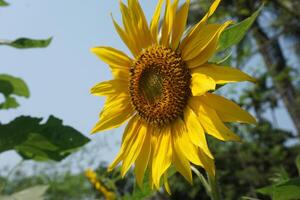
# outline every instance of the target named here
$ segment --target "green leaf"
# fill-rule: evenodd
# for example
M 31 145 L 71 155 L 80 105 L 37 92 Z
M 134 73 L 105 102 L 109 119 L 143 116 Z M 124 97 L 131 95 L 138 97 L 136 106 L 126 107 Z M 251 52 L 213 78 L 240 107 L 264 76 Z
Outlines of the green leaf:
M 0 104 L 0 109 L 8 109 L 15 108 L 19 107 L 19 104 L 14 97 L 8 97 L 4 100 L 6 101 Z
M 0 6 L 8 6 L 9 4 L 3 0 L 0 0 Z
M 20 105 L 19 104 L 15 98 L 11 95 L 21 96 L 22 97 L 28 98 L 30 95 L 28 87 L 24 81 L 22 79 L 5 74 L 0 74 L 0 93 L 2 93 L 5 98 L 5 101 L 1 103 L 0 104 L 0 109 L 5 109 L 16 108 Z
M 51 115 L 45 124 L 41 124 L 42 119 L 25 116 L 22 116 L 17 118 L 8 124 L 0 124 L 0 153 L 10 150 L 15 150 L 25 159 L 32 159 L 38 161 L 45 161 L 50 160 L 59 161 L 63 159 L 90 141 L 89 139 L 73 128 L 69 126 L 63 126 L 62 121 L 52 116 Z
M 20 38 L 13 41 L 5 41 L 1 43 L 0 44 L 1 45 L 5 45 L 20 49 L 33 48 L 43 48 L 48 47 L 52 40 L 52 36 L 51 38 L 38 40 L 36 39 L 24 38 Z
M 0 92 L 4 94 L 6 96 L 8 96 L 12 94 L 28 98 L 30 95 L 28 87 L 24 81 L 22 79 L 5 74 L 0 74 Z
M 219 42 L 219 44 L 218 51 L 222 51 L 232 46 L 237 44 L 243 39 L 247 32 L 258 16 L 261 11 L 263 7 L 263 4 L 260 8 L 249 17 L 241 22 L 234 25 L 225 30 L 221 35 Z
M 294 200 L 299 198 L 300 196 L 300 178 L 296 178 L 274 185 L 270 186 L 257 190 L 259 193 L 271 196 L 272 199 L 275 200 Z

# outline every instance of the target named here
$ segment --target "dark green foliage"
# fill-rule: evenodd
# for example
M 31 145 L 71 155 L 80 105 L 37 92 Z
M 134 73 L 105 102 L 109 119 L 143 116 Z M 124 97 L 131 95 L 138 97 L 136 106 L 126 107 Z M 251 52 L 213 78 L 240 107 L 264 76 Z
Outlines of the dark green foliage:
M 62 121 L 52 116 L 51 115 L 45 124 L 39 124 L 43 120 L 40 118 L 36 118 L 23 116 L 17 118 L 13 121 L 8 124 L 0 124 L 0 153 L 10 150 L 15 150 L 25 159 L 30 159 L 42 161 L 51 160 L 59 161 L 69 155 L 80 147 L 84 145 L 89 142 L 89 139 L 84 136 L 79 132 L 73 128 L 62 124 Z

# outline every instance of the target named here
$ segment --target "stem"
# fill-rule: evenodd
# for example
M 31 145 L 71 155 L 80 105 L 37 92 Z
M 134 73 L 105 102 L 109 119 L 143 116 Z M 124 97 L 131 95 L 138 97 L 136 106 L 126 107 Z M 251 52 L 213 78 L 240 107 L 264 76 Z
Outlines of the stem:
M 203 175 L 193 166 L 191 166 L 192 171 L 197 175 L 200 181 L 204 187 L 206 191 L 206 192 L 210 197 L 211 189 L 209 184 Z
M 208 182 L 210 186 L 211 190 L 210 196 L 212 200 L 221 200 L 221 196 L 219 186 L 217 181 L 217 177 L 215 176 L 216 177 L 211 176 L 207 173 L 208 178 Z

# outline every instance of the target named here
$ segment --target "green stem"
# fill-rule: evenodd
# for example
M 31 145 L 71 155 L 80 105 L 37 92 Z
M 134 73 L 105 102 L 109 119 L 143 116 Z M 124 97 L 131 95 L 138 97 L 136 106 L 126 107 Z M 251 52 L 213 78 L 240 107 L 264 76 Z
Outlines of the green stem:
M 207 181 L 203 175 L 193 166 L 191 166 L 192 171 L 197 175 L 200 181 L 204 187 L 206 191 L 206 193 L 210 196 L 211 191 L 209 183 Z
M 217 177 L 215 175 L 214 177 L 209 175 L 207 172 L 208 180 L 208 182 L 210 186 L 211 191 L 210 192 L 210 196 L 212 200 L 221 200 L 221 196 L 219 186 L 217 181 Z

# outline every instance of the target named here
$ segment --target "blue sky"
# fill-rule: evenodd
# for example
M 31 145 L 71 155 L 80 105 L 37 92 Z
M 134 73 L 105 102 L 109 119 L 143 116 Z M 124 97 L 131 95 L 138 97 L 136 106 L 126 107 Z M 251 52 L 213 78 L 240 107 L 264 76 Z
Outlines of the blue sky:
M 93 46 L 112 46 L 129 52 L 118 37 L 111 22 L 110 12 L 120 21 L 120 17 L 118 5 L 118 0 L 49 0 L 10 0 L 11 6 L 0 8 L 0 39 L 14 39 L 22 36 L 34 38 L 46 38 L 52 36 L 54 41 L 47 49 L 39 49 L 19 50 L 1 46 L 0 51 L 1 58 L 0 67 L 0 73 L 6 73 L 25 79 L 31 91 L 31 97 L 27 99 L 20 99 L 21 107 L 15 110 L 0 111 L 0 121 L 6 123 L 20 115 L 28 115 L 47 118 L 51 114 L 64 120 L 65 124 L 70 125 L 87 135 L 97 120 L 99 112 L 103 104 L 104 98 L 94 97 L 89 94 L 89 89 L 98 82 L 110 79 L 111 75 L 108 67 L 88 50 Z M 99 159 L 111 161 L 118 149 L 115 144 L 121 139 L 122 128 L 115 131 L 109 131 L 93 136 L 92 140 L 97 141 L 106 140 L 112 148 L 99 154 Z M 0 155 L 0 165 L 7 164 L 14 165 L 19 158 L 11 152 Z M 145 0 L 140 1 L 146 13 L 148 20 L 152 15 L 156 1 Z M 286 114 L 279 114 L 284 122 L 285 126 L 291 129 L 292 126 Z

